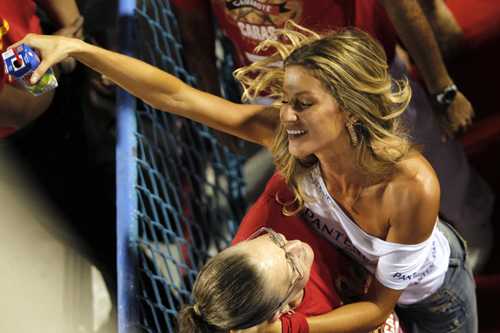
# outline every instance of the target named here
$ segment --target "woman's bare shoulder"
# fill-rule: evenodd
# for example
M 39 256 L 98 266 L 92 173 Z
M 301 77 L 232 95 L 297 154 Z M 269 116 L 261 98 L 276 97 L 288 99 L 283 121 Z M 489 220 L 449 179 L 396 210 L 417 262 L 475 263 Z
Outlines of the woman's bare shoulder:
M 402 185 L 407 186 L 415 187 L 415 190 L 430 191 L 439 191 L 439 181 L 433 168 L 423 155 L 417 152 L 415 152 L 396 165 L 395 180 L 402 183 Z
M 391 174 L 384 180 L 383 180 L 387 185 L 386 195 L 391 194 L 398 195 L 402 192 L 410 191 L 416 191 L 420 194 L 420 191 L 439 191 L 439 183 L 436 175 L 432 167 L 426 159 L 419 152 L 414 152 L 396 164 Z
M 432 231 L 438 215 L 440 196 L 440 188 L 438 179 L 433 169 L 424 157 L 420 153 L 415 153 L 397 165 L 394 175 L 387 188 L 385 200 L 391 212 L 391 228 L 396 231 L 398 242 L 411 244 L 412 243 L 418 243 L 427 239 Z

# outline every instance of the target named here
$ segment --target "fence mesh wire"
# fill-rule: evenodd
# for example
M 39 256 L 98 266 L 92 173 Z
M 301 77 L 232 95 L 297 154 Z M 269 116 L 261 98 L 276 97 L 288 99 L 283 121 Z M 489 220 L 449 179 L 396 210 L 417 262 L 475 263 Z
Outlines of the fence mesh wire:
M 244 182 L 242 172 L 243 156 L 231 154 L 227 148 L 216 141 L 207 127 L 187 119 L 159 111 L 138 100 L 135 115 L 137 124 L 134 166 L 138 174 L 133 193 L 136 205 L 131 223 L 137 223 L 137 236 L 130 239 L 128 254 L 138 256 L 132 261 L 138 264 L 131 270 L 137 287 L 125 290 L 135 290 L 132 306 L 137 313 L 133 325 L 136 330 L 147 332 L 171 332 L 175 330 L 176 316 L 180 306 L 190 301 L 190 294 L 197 272 L 210 257 L 228 246 L 244 213 Z M 133 12 L 133 36 L 135 56 L 176 76 L 192 86 L 196 86 L 195 80 L 188 70 L 183 59 L 177 23 L 167 0 L 136 0 Z M 132 328 L 129 322 L 127 331 Z

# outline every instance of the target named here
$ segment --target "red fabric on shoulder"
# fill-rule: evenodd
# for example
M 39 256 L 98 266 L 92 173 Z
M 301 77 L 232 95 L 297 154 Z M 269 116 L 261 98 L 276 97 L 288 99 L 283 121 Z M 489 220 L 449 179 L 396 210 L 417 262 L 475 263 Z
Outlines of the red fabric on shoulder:
M 306 316 L 299 312 L 294 313 L 296 314 L 288 315 L 288 314 L 281 317 L 280 319 L 282 323 L 282 333 L 309 333 L 309 326 L 307 321 Z

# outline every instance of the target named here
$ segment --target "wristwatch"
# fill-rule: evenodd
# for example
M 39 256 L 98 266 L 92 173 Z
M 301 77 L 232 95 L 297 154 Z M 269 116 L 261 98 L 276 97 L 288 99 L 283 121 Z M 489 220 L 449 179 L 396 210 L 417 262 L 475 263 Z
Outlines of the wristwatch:
M 434 94 L 430 94 L 429 97 L 432 103 L 443 105 L 448 105 L 452 103 L 456 96 L 458 90 L 455 84 L 454 84 L 444 88 L 441 92 Z

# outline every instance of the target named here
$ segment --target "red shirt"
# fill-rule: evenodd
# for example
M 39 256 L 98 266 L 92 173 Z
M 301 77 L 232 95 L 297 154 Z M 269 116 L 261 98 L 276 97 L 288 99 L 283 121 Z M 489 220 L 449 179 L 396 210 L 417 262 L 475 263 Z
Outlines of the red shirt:
M 34 33 L 41 34 L 42 32 L 39 19 L 36 14 L 36 3 L 31 0 L 16 0 L 15 2 L 9 1 L 0 1 L 0 48 L 2 53 L 7 50 L 8 47 L 24 38 L 29 33 Z M 0 93 L 2 92 L 5 84 L 12 84 L 14 81 L 9 79 L 9 75 L 5 74 L 3 59 L 0 62 L 0 70 L 3 76 L 0 82 Z M 10 135 L 18 129 L 7 127 L 0 127 L 0 138 Z
M 383 7 L 375 0 L 333 0 L 327 1 L 295 0 L 271 0 L 267 2 L 256 0 L 211 0 L 212 9 L 219 21 L 223 32 L 233 42 L 233 59 L 237 67 L 246 66 L 270 54 L 265 52 L 254 53 L 254 49 L 260 42 L 268 37 L 278 28 L 282 28 L 286 20 L 290 19 L 302 26 L 320 33 L 334 28 L 355 27 L 365 31 L 381 42 L 387 55 L 388 62 L 391 63 L 394 57 L 397 35 Z M 207 0 L 172 0 L 173 4 L 180 8 L 190 10 L 201 7 Z

